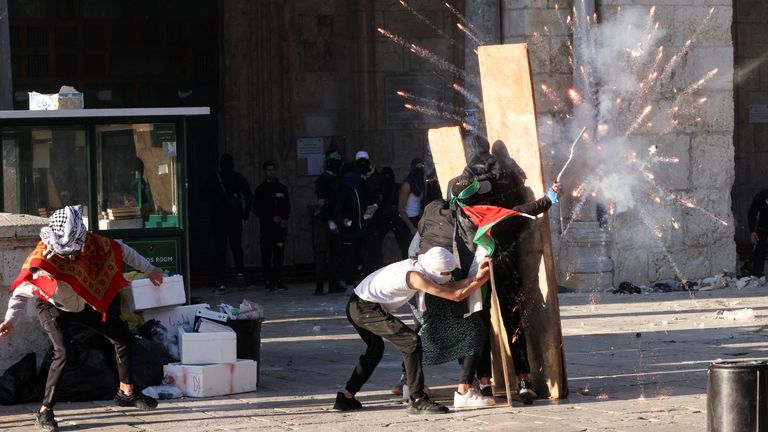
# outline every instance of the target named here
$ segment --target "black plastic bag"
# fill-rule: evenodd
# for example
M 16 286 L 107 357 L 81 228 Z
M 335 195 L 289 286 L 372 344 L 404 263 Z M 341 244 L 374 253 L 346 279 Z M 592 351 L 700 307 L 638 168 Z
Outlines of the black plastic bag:
M 114 347 L 106 338 L 92 330 L 74 323 L 68 323 L 67 360 L 62 373 L 56 386 L 55 400 L 62 402 L 74 402 L 112 399 L 116 394 L 119 386 Z M 51 347 L 47 352 L 41 365 L 40 374 L 40 387 L 44 388 L 52 358 L 53 351 Z
M 17 404 L 29 402 L 40 401 L 42 397 L 37 384 L 36 355 L 35 352 L 27 354 L 19 361 L 6 370 L 4 374 L 0 377 L 0 404 Z
M 160 385 L 163 379 L 163 366 L 174 361 L 163 344 L 155 341 L 144 339 L 135 339 L 133 346 L 133 383 L 135 388 L 139 391 L 146 387 Z

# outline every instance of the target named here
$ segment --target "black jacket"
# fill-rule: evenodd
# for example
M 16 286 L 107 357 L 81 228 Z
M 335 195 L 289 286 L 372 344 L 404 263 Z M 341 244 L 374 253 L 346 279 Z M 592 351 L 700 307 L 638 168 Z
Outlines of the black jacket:
M 318 200 L 318 206 L 315 212 L 315 216 L 327 221 L 332 220 L 334 216 L 335 209 L 341 185 L 339 176 L 333 174 L 328 171 L 324 171 L 315 181 L 315 193 Z
M 755 232 L 759 229 L 763 230 L 768 229 L 768 188 L 755 195 L 748 211 L 748 223 L 750 232 Z
M 224 220 L 247 219 L 251 209 L 252 201 L 252 195 L 250 187 L 245 177 L 237 171 L 220 171 L 209 179 L 206 191 L 207 195 L 211 202 L 211 209 L 214 220 Z
M 254 190 L 254 199 L 253 212 L 262 220 L 272 220 L 275 215 L 284 220 L 288 219 L 290 215 L 290 202 L 288 188 L 277 180 L 270 182 L 265 180 Z

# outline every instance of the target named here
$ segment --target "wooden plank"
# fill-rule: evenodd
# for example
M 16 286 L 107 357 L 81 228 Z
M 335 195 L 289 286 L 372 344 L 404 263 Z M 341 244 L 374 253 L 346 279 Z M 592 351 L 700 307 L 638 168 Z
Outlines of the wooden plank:
M 501 387 L 503 381 L 508 406 L 512 406 L 511 388 L 515 385 L 515 378 L 514 374 L 510 374 L 510 369 L 514 370 L 513 362 L 507 334 L 504 330 L 503 317 L 502 319 L 500 304 L 496 287 L 492 262 L 490 267 L 491 297 L 490 307 L 491 327 L 491 339 L 492 374 L 494 378 L 494 385 Z
M 449 180 L 461 174 L 466 166 L 465 154 L 464 154 L 462 137 L 458 126 L 447 127 L 432 129 L 428 130 L 428 139 L 430 150 L 436 170 L 436 174 L 445 198 L 446 197 Z
M 541 197 L 546 189 L 544 179 L 537 133 L 536 114 L 527 44 L 481 45 L 478 52 L 486 127 L 493 154 L 502 158 L 506 152 L 525 174 L 529 197 Z M 518 255 L 522 295 L 525 299 L 522 305 L 532 382 L 539 397 L 559 398 L 567 396 L 568 390 L 561 330 L 556 277 L 548 215 L 544 214 L 536 219 L 520 238 Z

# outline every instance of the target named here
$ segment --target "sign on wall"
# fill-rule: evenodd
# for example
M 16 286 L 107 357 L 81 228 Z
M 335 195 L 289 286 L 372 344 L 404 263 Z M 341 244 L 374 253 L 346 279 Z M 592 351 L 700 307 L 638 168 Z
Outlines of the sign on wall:
M 297 139 L 297 165 L 298 175 L 304 175 L 313 176 L 322 174 L 324 167 L 324 138 L 320 137 L 306 137 Z

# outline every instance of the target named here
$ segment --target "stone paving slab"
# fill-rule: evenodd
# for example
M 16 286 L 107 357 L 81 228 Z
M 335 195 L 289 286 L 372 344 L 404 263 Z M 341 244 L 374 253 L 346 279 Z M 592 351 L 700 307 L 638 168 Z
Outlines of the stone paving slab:
M 540 400 L 530 407 L 515 401 L 510 408 L 500 396 L 496 407 L 453 411 L 445 415 L 419 416 L 405 414 L 403 401 L 388 391 L 400 376 L 400 355 L 389 345 L 380 366 L 359 395 L 364 410 L 340 414 L 331 410 L 335 394 L 344 384 L 364 346 L 346 319 L 344 295 L 313 296 L 310 284 L 296 284 L 284 292 L 267 293 L 262 287 L 215 297 L 206 290 L 192 293 L 215 305 L 222 301 L 234 304 L 246 297 L 265 306 L 267 320 L 262 327 L 261 381 L 256 392 L 225 397 L 163 401 L 157 410 L 148 412 L 116 407 L 109 401 L 58 403 L 56 411 L 63 431 L 270 431 L 417 431 L 430 430 L 463 431 L 488 430 L 639 432 L 643 431 L 698 432 L 706 429 L 706 370 L 714 360 L 765 359 L 768 355 L 768 300 L 764 288 L 717 290 L 691 296 L 685 293 L 618 295 L 600 293 L 566 294 L 560 296 L 561 312 L 570 394 L 566 400 Z M 436 400 L 450 405 L 460 369 L 456 363 L 425 367 L 426 382 Z M 37 404 L 0 406 L 0 431 L 33 431 L 32 414 Z M 716 312 L 747 307 L 754 309 L 755 317 L 745 320 L 715 319 Z M 408 322 L 409 314 L 404 311 L 399 316 Z

